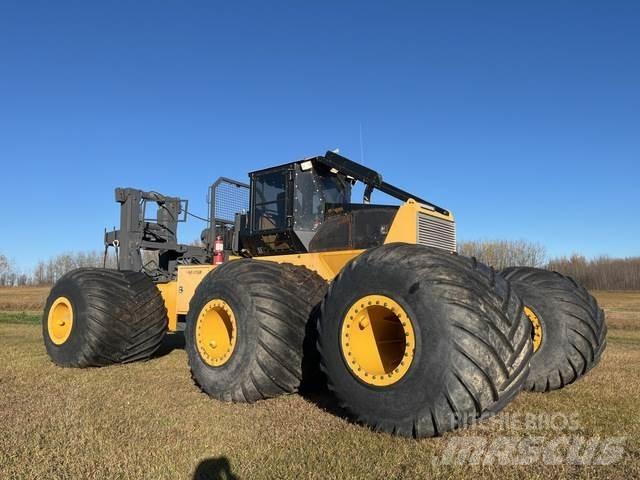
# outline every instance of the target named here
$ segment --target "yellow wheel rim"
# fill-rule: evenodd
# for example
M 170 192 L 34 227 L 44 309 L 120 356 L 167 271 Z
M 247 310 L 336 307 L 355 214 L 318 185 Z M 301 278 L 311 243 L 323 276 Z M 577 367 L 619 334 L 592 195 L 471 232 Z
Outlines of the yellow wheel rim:
M 532 331 L 533 341 L 533 352 L 535 353 L 540 347 L 542 340 L 542 335 L 543 335 L 541 322 L 537 316 L 529 307 L 525 306 L 524 308 L 524 312 L 527 317 L 530 321 L 533 327 Z
M 381 295 L 369 295 L 361 298 L 352 305 L 343 319 L 341 331 L 341 342 L 343 357 L 352 373 L 365 383 L 375 386 L 389 386 L 400 380 L 408 372 L 415 353 L 415 336 L 411 320 L 403 308 L 391 298 Z
M 71 333 L 73 324 L 73 308 L 70 301 L 65 297 L 58 297 L 51 306 L 48 313 L 47 321 L 48 335 L 52 342 L 57 345 L 61 345 L 67 341 Z
M 237 335 L 237 327 L 235 317 L 231 308 L 224 300 L 219 299 L 215 299 L 208 302 L 200 312 L 196 324 L 196 345 L 199 353 L 204 362 L 209 365 L 215 367 L 224 365 L 232 355 L 236 343 Z

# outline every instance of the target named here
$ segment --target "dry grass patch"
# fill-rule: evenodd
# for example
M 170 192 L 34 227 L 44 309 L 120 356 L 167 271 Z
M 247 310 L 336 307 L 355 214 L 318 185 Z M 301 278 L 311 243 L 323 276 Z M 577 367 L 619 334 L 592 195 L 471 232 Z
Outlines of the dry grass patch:
M 591 293 L 593 293 L 601 307 L 603 307 L 607 316 L 607 320 L 609 328 L 628 329 L 635 330 L 640 328 L 639 322 L 640 302 L 640 292 L 602 291 L 596 291 Z
M 0 310 L 13 311 L 30 311 L 41 310 L 44 306 L 47 297 L 51 287 L 0 287 Z
M 87 370 L 58 368 L 50 363 L 43 347 L 38 325 L 0 324 L 0 478 L 174 479 L 191 478 L 201 464 L 205 469 L 227 468 L 239 478 L 454 478 L 474 476 L 501 479 L 543 478 L 584 476 L 594 478 L 640 478 L 640 420 L 637 403 L 640 393 L 640 304 L 629 321 L 636 327 L 610 328 L 609 344 L 600 365 L 581 381 L 560 391 L 544 394 L 523 393 L 494 421 L 473 429 L 447 434 L 441 438 L 418 441 L 378 434 L 351 423 L 323 408 L 331 404 L 327 396 L 306 397 L 293 395 L 249 405 L 218 402 L 201 393 L 191 382 L 185 352 L 179 347 L 180 337 L 170 335 L 164 355 L 144 363 Z M 450 439 L 473 436 L 492 440 L 502 437 L 577 435 L 593 437 L 626 436 L 624 460 L 610 466 L 546 466 L 539 463 L 526 466 L 506 466 L 433 465 L 433 458 L 442 455 Z M 508 419 L 531 414 L 542 416 L 555 413 L 576 419 L 577 430 L 544 426 L 531 430 L 505 429 Z M 598 294 L 607 309 L 610 297 L 615 308 L 627 308 L 638 300 L 633 296 L 627 304 L 623 297 Z

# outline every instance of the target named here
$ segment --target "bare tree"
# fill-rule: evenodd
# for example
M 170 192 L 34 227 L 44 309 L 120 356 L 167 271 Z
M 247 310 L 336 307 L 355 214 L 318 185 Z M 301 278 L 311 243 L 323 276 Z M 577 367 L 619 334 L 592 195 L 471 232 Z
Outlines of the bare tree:
M 7 258 L 4 254 L 0 254 L 0 286 L 13 286 L 16 282 L 16 278 L 15 267 L 12 261 Z
M 31 282 L 35 285 L 43 285 L 47 283 L 47 270 L 46 263 L 40 260 L 34 269 L 32 276 Z
M 465 256 L 476 257 L 478 260 L 491 266 L 498 270 L 511 266 L 521 266 L 544 267 L 546 259 L 546 250 L 542 245 L 524 240 L 511 241 L 507 240 L 484 240 L 482 241 L 469 241 L 463 242 L 458 245 L 458 253 Z
M 67 252 L 60 254 L 51 258 L 46 261 L 39 261 L 33 271 L 30 277 L 30 283 L 38 285 L 52 284 L 69 271 L 79 268 L 90 267 L 99 267 L 116 268 L 116 261 L 114 255 L 107 256 L 105 261 L 104 252 L 96 251 Z
M 1 254 L 0 255 L 0 274 L 5 273 L 9 268 L 9 261 L 5 255 Z

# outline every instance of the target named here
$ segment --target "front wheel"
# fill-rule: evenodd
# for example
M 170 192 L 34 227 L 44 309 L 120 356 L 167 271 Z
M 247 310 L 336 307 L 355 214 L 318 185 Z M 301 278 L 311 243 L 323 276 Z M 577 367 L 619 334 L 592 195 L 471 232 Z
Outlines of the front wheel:
M 321 356 L 321 366 L 327 376 L 328 385 L 347 412 L 359 422 L 381 431 L 415 437 L 434 436 L 497 413 L 520 391 L 527 376 L 531 347 L 530 325 L 523 313 L 522 303 L 506 282 L 489 268 L 471 259 L 450 254 L 440 250 L 416 245 L 390 244 L 369 250 L 348 264 L 331 285 L 322 306 L 318 345 Z
M 303 267 L 256 260 L 242 259 L 228 262 L 209 273 L 198 286 L 190 303 L 186 321 L 185 340 L 192 376 L 199 387 L 211 396 L 226 401 L 251 402 L 296 391 L 300 386 L 303 376 L 303 365 L 309 352 L 305 351 L 305 341 L 310 320 L 326 289 L 326 282 L 315 273 Z

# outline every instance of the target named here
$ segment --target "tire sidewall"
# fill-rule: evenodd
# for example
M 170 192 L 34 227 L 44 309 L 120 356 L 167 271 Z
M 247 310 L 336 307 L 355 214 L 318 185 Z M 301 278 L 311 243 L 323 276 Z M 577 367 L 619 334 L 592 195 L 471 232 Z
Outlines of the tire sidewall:
M 543 392 L 558 389 L 576 381 L 597 363 L 606 344 L 606 325 L 602 313 L 593 297 L 570 278 L 559 273 L 546 270 L 526 267 L 516 267 L 504 270 L 503 274 L 512 285 L 526 306 L 532 310 L 537 317 L 542 328 L 542 340 L 539 348 L 533 355 L 530 362 L 531 367 L 527 385 L 528 389 Z
M 218 279 L 213 270 L 197 289 L 190 303 L 186 321 L 185 333 L 187 350 L 193 374 L 200 386 L 210 395 L 219 396 L 220 392 L 231 391 L 244 377 L 244 372 L 252 366 L 255 350 L 257 346 L 258 332 L 257 322 L 252 321 L 255 317 L 254 304 L 248 292 L 222 276 Z M 204 361 L 198 350 L 195 337 L 196 323 L 201 311 L 207 303 L 215 299 L 220 299 L 226 302 L 233 312 L 236 321 L 237 335 L 234 349 L 229 359 L 222 366 L 211 366 Z
M 42 327 L 44 342 L 47 352 L 55 363 L 64 366 L 77 366 L 79 354 L 86 345 L 88 336 L 87 331 L 88 326 L 85 321 L 87 314 L 87 301 L 81 289 L 77 288 L 77 284 L 71 281 L 69 276 L 65 276 L 58 281 L 51 291 L 45 305 L 42 322 Z M 73 320 L 71 332 L 67 340 L 63 343 L 59 345 L 53 342 L 49 335 L 48 328 L 48 316 L 52 305 L 59 297 L 66 297 L 71 304 L 73 311 Z
M 544 292 L 533 288 L 519 286 L 524 304 L 536 314 L 542 329 L 542 340 L 539 348 L 533 355 L 530 362 L 531 367 L 530 379 L 537 380 L 547 377 L 567 364 L 568 348 L 570 341 L 568 327 L 575 320 L 571 318 L 565 318 L 568 314 L 562 310 L 555 299 L 545 296 Z M 562 295 L 570 295 L 569 290 Z
M 375 405 L 380 405 L 385 411 L 387 418 L 402 420 L 413 416 L 427 404 L 431 404 L 440 393 L 445 381 L 448 347 L 448 326 L 444 320 L 446 316 L 441 302 L 433 302 L 434 294 L 429 285 L 422 285 L 411 276 L 389 264 L 385 267 L 384 263 L 376 266 L 382 274 L 378 275 L 368 275 L 368 269 L 346 267 L 339 281 L 354 287 L 349 289 L 339 288 L 332 294 L 330 302 L 325 304 L 320 327 L 323 335 L 324 365 L 336 391 L 352 391 L 349 401 L 358 411 L 360 406 L 369 410 L 375 410 Z M 389 386 L 381 387 L 367 384 L 358 378 L 348 366 L 341 345 L 341 331 L 345 316 L 351 306 L 360 298 L 372 294 L 384 295 L 398 302 L 409 316 L 414 331 L 416 343 L 414 356 L 411 365 L 403 377 Z M 425 388 L 425 378 L 429 383 L 429 388 Z M 388 285 L 394 285 L 393 291 Z

